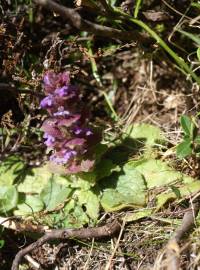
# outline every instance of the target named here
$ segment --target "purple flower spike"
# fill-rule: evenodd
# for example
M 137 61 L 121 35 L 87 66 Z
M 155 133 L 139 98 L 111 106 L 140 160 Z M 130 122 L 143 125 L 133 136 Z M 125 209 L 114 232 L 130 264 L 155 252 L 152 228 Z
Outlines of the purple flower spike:
M 100 140 L 100 136 L 96 136 L 92 130 L 86 126 L 86 121 L 88 121 L 89 115 L 88 110 L 81 103 L 77 88 L 70 84 L 69 73 L 66 72 L 57 74 L 51 71 L 45 74 L 44 79 L 44 90 L 46 97 L 41 101 L 40 106 L 47 109 L 49 116 L 43 123 L 41 129 L 45 132 L 44 137 L 46 146 L 53 150 L 53 154 L 50 156 L 50 160 L 65 167 L 67 173 L 71 173 L 86 172 L 92 169 L 94 165 L 93 154 L 90 148 Z

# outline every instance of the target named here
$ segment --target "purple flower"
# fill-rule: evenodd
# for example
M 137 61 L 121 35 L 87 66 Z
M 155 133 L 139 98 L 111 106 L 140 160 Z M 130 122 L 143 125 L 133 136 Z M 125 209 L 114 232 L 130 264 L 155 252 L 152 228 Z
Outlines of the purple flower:
M 50 155 L 50 160 L 58 164 L 62 165 L 67 163 L 68 161 L 76 156 L 77 152 L 73 150 L 67 149 L 69 150 L 63 150 L 54 154 L 51 157 Z
M 88 128 L 75 127 L 74 130 L 73 129 L 75 135 L 89 136 L 93 135 L 93 132 Z
M 45 132 L 43 138 L 47 139 L 46 140 L 44 143 L 49 147 L 53 146 L 55 142 L 55 137 L 52 136 L 46 133 Z
M 69 115 L 71 116 L 62 119 L 58 119 L 57 123 L 58 127 L 63 127 L 61 126 L 70 127 L 74 124 L 80 119 L 81 115 L 77 114 L 78 115 L 73 114 L 75 115 Z
M 70 90 L 69 86 L 64 86 L 55 90 L 55 95 L 56 93 L 59 97 L 63 97 L 68 95 L 69 93 L 69 88 Z
M 60 130 L 57 126 L 57 121 L 58 120 L 54 119 L 49 118 L 51 119 L 46 119 L 43 123 L 41 128 L 43 132 L 44 131 L 47 134 L 51 136 L 56 138 L 60 138 L 62 136 L 62 132 Z
M 85 132 L 86 136 L 90 136 L 94 134 L 91 130 L 87 128 L 87 130 Z
M 53 95 L 48 95 L 48 96 L 41 100 L 40 105 L 41 108 L 49 108 L 53 106 L 54 102 L 54 100 Z
M 65 143 L 65 146 L 67 146 L 71 148 L 74 147 L 78 146 L 82 146 L 86 141 L 85 139 L 81 138 L 74 138 L 70 140 Z
M 54 116 L 69 116 L 70 114 L 70 112 L 66 110 L 65 110 L 63 106 L 62 106 L 60 107 L 59 107 L 57 112 L 53 113 Z
M 55 74 L 52 72 L 48 72 L 44 77 L 44 85 L 47 86 L 52 86 L 52 85 L 54 82 Z

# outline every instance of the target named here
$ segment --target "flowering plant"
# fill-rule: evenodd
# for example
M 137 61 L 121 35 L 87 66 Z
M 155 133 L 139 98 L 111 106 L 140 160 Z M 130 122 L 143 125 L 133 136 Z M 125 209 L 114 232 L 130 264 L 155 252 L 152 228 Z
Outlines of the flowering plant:
M 40 106 L 48 111 L 49 117 L 43 123 L 41 128 L 44 132 L 45 144 L 51 151 L 50 161 L 54 162 L 65 167 L 66 173 L 73 173 L 90 171 L 94 165 L 94 155 L 91 150 L 94 145 L 99 141 L 100 137 L 90 128 L 86 124 L 89 120 L 89 111 L 81 105 L 78 89 L 74 86 L 70 84 L 69 72 L 65 72 L 57 74 L 49 70 L 44 77 L 44 86 L 45 98 L 40 101 Z

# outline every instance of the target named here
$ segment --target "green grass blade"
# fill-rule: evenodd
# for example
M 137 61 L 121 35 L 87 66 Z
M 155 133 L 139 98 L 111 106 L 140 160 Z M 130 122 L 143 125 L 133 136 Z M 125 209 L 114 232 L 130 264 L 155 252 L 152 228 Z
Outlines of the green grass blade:
M 127 19 L 130 21 L 135 24 L 139 26 L 147 32 L 151 37 L 155 39 L 160 46 L 172 57 L 181 69 L 181 70 L 185 75 L 185 73 L 189 75 L 200 85 L 200 77 L 196 75 L 193 71 L 184 60 L 183 58 L 182 58 L 170 48 L 162 38 L 153 30 L 150 27 L 140 20 L 133 18 L 129 15 L 116 8 L 115 9 L 116 14 L 123 16 L 127 21 Z
M 196 35 L 193 34 L 182 30 L 176 30 L 185 36 L 192 40 L 198 45 L 200 45 L 200 36 Z
M 137 18 L 138 16 L 139 11 L 141 7 L 142 1 L 143 0 L 137 0 L 135 6 L 134 14 L 134 18 Z

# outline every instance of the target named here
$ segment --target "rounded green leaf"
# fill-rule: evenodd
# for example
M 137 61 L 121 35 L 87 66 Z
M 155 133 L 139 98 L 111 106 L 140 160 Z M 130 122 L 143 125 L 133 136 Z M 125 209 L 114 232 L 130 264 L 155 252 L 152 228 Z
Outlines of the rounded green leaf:
M 54 178 L 51 178 L 47 184 L 43 189 L 40 195 L 40 197 L 44 203 L 46 207 L 47 210 L 53 210 L 60 204 L 65 202 L 67 198 L 71 195 L 72 191 L 72 189 L 68 187 L 66 187 L 55 182 Z
M 1 213 L 5 213 L 5 212 L 9 211 L 17 206 L 18 198 L 18 193 L 15 187 L 16 186 L 0 186 L 0 211 Z
M 142 124 L 137 124 L 131 125 L 127 128 L 126 133 L 126 135 L 130 138 L 136 139 L 148 146 L 152 146 L 156 144 L 157 143 L 163 143 L 167 140 L 166 139 L 161 130 L 161 129 L 155 126 L 148 124 L 144 123 Z
M 99 214 L 100 207 L 99 203 L 99 199 L 97 195 L 92 191 L 91 190 L 83 191 L 85 190 L 81 190 L 77 192 L 76 195 L 80 204 L 85 206 L 87 215 L 92 219 L 95 220 L 98 218 Z
M 52 172 L 50 172 L 47 165 L 42 167 L 36 168 L 34 168 L 28 173 L 24 176 L 24 180 L 18 185 L 18 190 L 19 192 L 28 193 L 35 193 L 39 194 L 42 190 L 49 182 L 53 175 Z M 67 178 L 54 174 L 54 179 L 57 183 L 66 185 L 67 187 L 69 184 Z
M 176 149 L 176 153 L 179 158 L 184 158 L 191 155 L 192 153 L 192 148 L 191 141 L 188 137 L 188 139 L 186 139 L 181 143 L 177 145 Z
M 124 208 L 128 206 L 124 201 L 124 196 L 114 189 L 105 189 L 102 196 L 101 200 L 101 204 L 105 211 L 109 212 L 110 211 L 116 211 Z
M 101 200 L 101 204 L 106 211 L 112 211 L 121 209 L 128 206 L 136 207 L 140 206 L 144 206 L 146 202 L 146 186 L 145 181 L 143 177 L 138 171 L 133 168 L 124 168 L 123 172 L 114 175 L 112 178 L 106 179 L 114 188 L 105 188 L 103 192 Z
M 43 210 L 44 206 L 44 204 L 42 200 L 40 199 L 38 195 L 26 195 L 25 202 L 17 205 L 17 209 L 14 213 L 16 214 L 14 215 L 27 215 L 32 214 L 39 211 Z
M 195 128 L 194 124 L 190 118 L 191 117 L 185 116 L 187 115 L 182 115 L 180 121 L 182 128 L 185 134 L 186 135 L 191 138 L 193 137 L 193 136 L 194 126 Z

